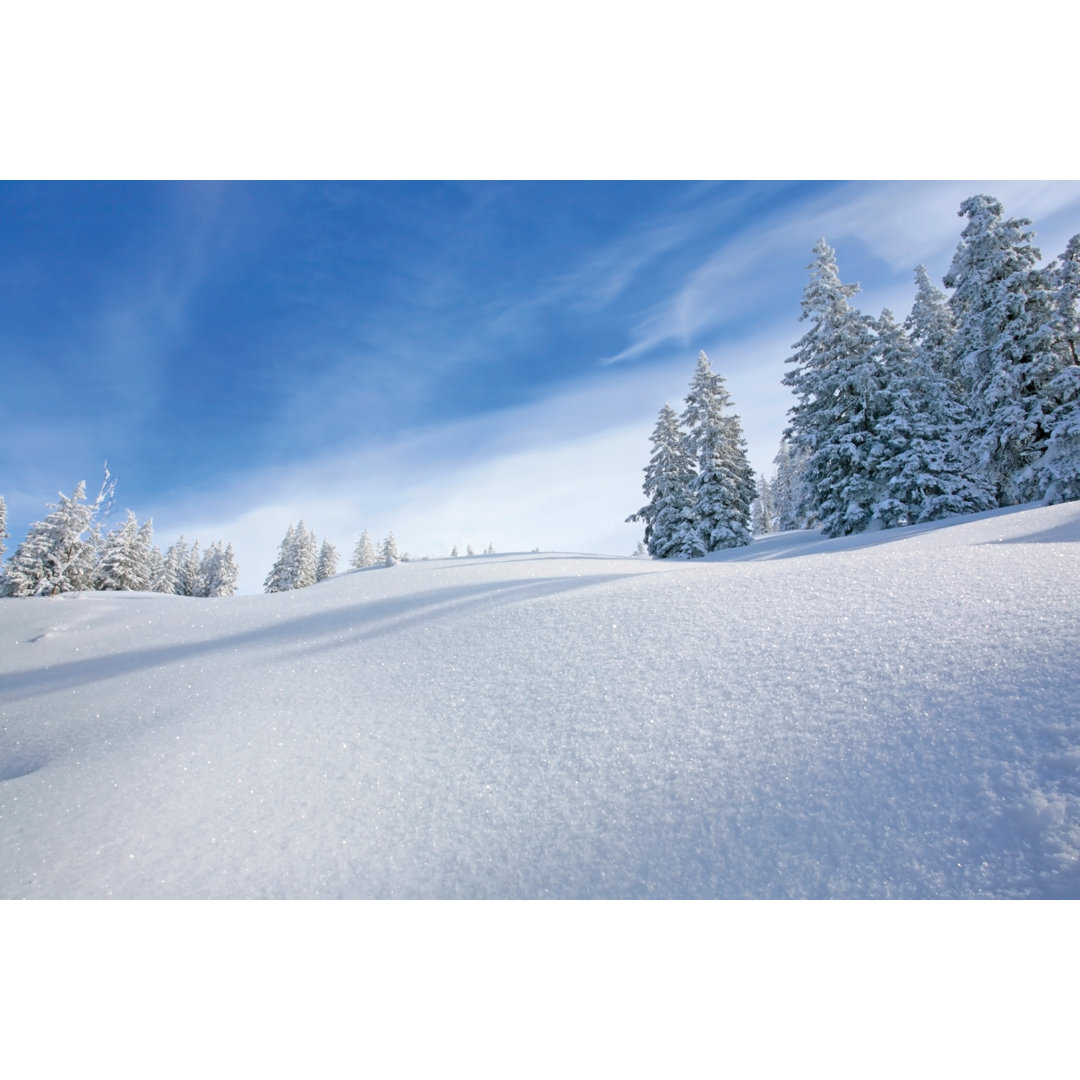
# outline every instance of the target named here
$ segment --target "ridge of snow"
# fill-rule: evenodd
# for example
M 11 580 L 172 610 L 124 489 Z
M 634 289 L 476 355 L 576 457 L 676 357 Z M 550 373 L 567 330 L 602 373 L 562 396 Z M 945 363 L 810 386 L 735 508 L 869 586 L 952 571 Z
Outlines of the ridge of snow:
M 424 561 L 346 573 L 301 591 L 210 600 L 116 592 L 0 602 L 0 897 L 561 897 L 1080 897 L 1080 726 L 1076 658 L 1080 635 L 1080 503 L 995 511 L 928 525 L 828 540 L 814 533 L 782 534 L 691 562 L 534 553 Z

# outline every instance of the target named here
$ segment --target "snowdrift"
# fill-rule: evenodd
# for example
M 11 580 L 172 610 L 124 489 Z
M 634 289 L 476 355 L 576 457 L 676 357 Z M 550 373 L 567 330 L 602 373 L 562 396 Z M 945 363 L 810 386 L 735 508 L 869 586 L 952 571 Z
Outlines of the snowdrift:
M 144 594 L 75 594 L 47 600 L 0 599 L 0 896 L 7 898 L 489 898 L 1080 897 L 1080 504 L 987 513 L 942 524 L 834 540 L 807 533 L 769 537 L 738 551 L 691 563 L 541 554 L 446 559 L 354 572 L 295 593 L 202 600 Z

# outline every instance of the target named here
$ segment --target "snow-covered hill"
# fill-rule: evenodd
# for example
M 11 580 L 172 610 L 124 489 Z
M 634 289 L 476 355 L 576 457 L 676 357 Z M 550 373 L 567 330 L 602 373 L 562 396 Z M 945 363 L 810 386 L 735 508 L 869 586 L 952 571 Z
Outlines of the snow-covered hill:
M 735 552 L 689 563 L 574 555 L 516 555 L 420 562 L 351 573 L 295 593 L 202 600 L 144 594 L 75 594 L 48 600 L 0 599 L 0 897 L 1080 897 L 1080 504 L 987 513 L 939 525 L 831 540 L 807 533 L 770 537 Z

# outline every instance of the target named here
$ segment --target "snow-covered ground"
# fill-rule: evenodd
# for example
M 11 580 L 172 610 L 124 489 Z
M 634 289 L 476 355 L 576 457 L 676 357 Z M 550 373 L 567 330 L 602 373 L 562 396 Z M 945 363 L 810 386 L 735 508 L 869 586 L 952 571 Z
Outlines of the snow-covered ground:
M 809 532 L 769 537 L 737 551 L 690 563 L 575 555 L 527 554 L 417 562 L 345 574 L 304 591 L 209 600 L 114 592 L 0 601 L 0 897 L 462 897 L 481 898 L 1080 897 L 1080 504 L 985 513 L 941 524 L 833 540 Z

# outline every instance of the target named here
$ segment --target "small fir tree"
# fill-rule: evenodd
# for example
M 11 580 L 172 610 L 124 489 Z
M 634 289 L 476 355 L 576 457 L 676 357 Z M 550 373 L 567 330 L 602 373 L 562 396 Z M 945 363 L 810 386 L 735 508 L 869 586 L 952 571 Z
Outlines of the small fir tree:
M 279 547 L 278 555 L 264 582 L 264 591 L 268 593 L 287 591 L 295 588 L 298 576 L 298 568 L 296 563 L 297 551 L 296 539 L 297 529 L 291 522 Z
M 201 595 L 212 598 L 232 596 L 235 592 L 239 573 L 231 543 L 225 546 L 222 541 L 215 541 L 209 546 L 200 563 Z
M 383 563 L 388 566 L 392 566 L 398 562 L 400 557 L 396 540 L 392 530 L 383 542 L 381 550 L 381 558 Z
M 776 531 L 776 515 L 772 492 L 772 487 L 764 474 L 759 474 L 758 485 L 758 494 L 753 504 L 751 517 L 754 536 L 762 536 L 770 534 Z
M 316 573 L 316 581 L 322 581 L 332 577 L 337 574 L 338 555 L 336 547 L 324 540 L 319 552 Z
M 373 566 L 378 562 L 376 547 L 368 531 L 365 529 L 357 542 L 349 565 L 356 570 Z

